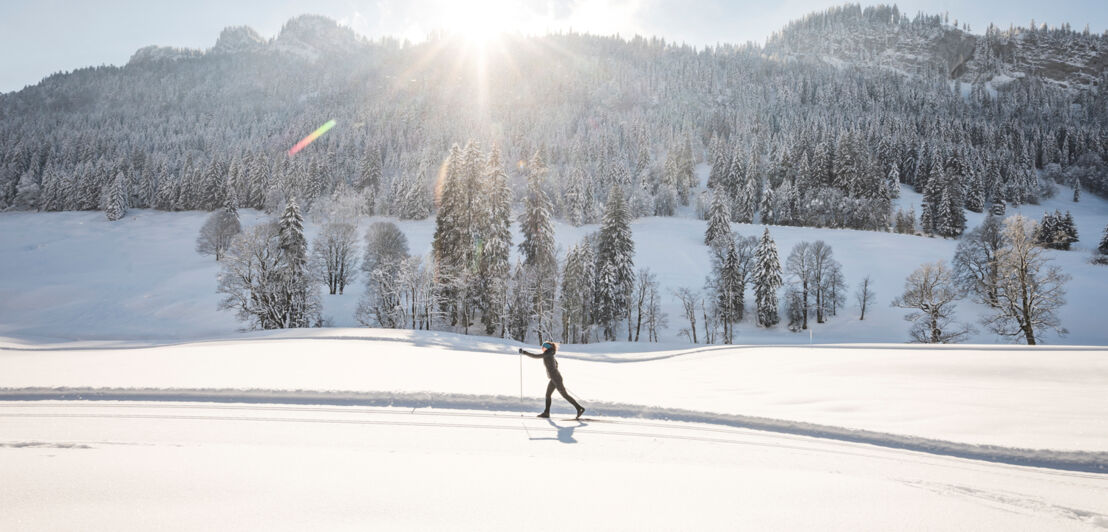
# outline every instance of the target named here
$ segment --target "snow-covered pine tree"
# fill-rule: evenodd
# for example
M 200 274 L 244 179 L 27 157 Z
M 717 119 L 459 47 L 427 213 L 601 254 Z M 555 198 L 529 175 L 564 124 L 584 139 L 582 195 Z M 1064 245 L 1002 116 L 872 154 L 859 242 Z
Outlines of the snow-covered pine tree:
M 976 213 L 980 213 L 984 210 L 985 202 L 985 195 L 981 175 L 975 172 L 971 172 L 967 178 L 967 184 L 965 198 L 965 208 Z
M 520 228 L 524 239 L 519 245 L 519 251 L 523 254 L 524 266 L 548 268 L 556 264 L 554 234 L 552 219 L 552 205 L 542 185 L 543 178 L 547 170 L 540 155 L 536 152 L 528 166 L 528 185 L 524 203 L 524 211 L 520 220 Z
M 756 214 L 758 186 L 752 173 L 748 173 L 738 196 L 733 214 L 734 220 L 739 223 L 752 223 Z
M 486 164 L 484 181 L 487 192 L 486 203 L 489 217 L 486 227 L 486 233 L 478 267 L 478 277 L 482 283 L 478 304 L 481 311 L 486 334 L 491 335 L 496 333 L 498 327 L 501 338 L 506 335 L 506 313 L 510 267 L 509 258 L 511 246 L 511 204 L 512 194 L 508 184 L 508 177 L 501 162 L 499 148 L 494 145 L 490 153 Z
M 34 210 L 39 208 L 41 192 L 41 188 L 35 176 L 32 172 L 28 171 L 23 173 L 16 187 L 16 193 L 11 205 L 11 208 L 18 210 Z
M 734 240 L 729 237 L 726 249 L 721 260 L 717 264 L 715 268 L 715 278 L 712 284 L 715 291 L 715 303 L 719 321 L 723 328 L 723 342 L 727 344 L 733 343 L 734 337 L 734 329 L 733 324 L 741 319 L 744 305 L 745 275 Z
M 768 228 L 766 228 L 755 255 L 755 259 L 753 279 L 757 309 L 758 325 L 764 327 L 771 327 L 776 325 L 779 321 L 777 290 L 782 284 L 781 268 L 775 243 L 770 236 Z
M 592 307 L 594 299 L 593 293 L 596 285 L 595 260 L 591 242 L 586 239 L 569 249 L 565 263 L 560 301 L 560 306 L 562 313 L 562 337 L 564 341 L 574 343 L 588 343 L 592 324 Z
M 711 202 L 708 215 L 708 222 L 705 237 L 705 244 L 713 247 L 717 245 L 723 246 L 733 241 L 732 233 L 730 223 L 729 201 L 722 189 L 717 189 L 712 191 L 711 196 Z
M 528 165 L 528 186 L 524 206 L 524 211 L 520 219 L 523 240 L 519 245 L 519 249 L 523 256 L 523 267 L 528 270 L 524 278 L 535 284 L 528 289 L 532 297 L 532 314 L 536 319 L 535 323 L 539 329 L 540 339 L 544 339 L 553 331 L 543 330 L 553 313 L 556 300 L 557 269 L 556 246 L 554 238 L 552 205 L 543 187 L 543 182 L 547 169 L 540 153 L 535 152 Z
M 565 213 L 566 219 L 571 225 L 578 227 L 590 221 L 592 201 L 586 190 L 584 171 L 579 168 L 575 168 L 570 173 L 564 196 Z
M 284 211 L 278 222 L 278 244 L 277 249 L 281 257 L 279 269 L 281 297 L 284 301 L 283 314 L 279 316 L 280 328 L 296 328 L 309 327 L 320 322 L 320 305 L 317 287 L 311 281 L 306 270 L 308 246 L 303 230 L 303 218 L 295 198 L 289 198 Z
M 127 211 L 125 183 L 125 178 L 122 172 L 119 172 L 111 182 L 106 193 L 105 215 L 109 221 L 116 221 L 121 219 L 125 216 Z
M 198 198 L 198 203 L 197 207 L 202 210 L 213 210 L 221 207 L 225 205 L 226 195 L 226 185 L 227 177 L 222 163 L 213 158 L 205 168 L 202 175 L 199 183 Z
M 759 210 L 760 214 L 760 222 L 764 224 L 777 224 L 777 219 L 774 207 L 776 203 L 774 192 L 768 181 L 763 183 L 763 187 Z
M 1104 234 L 1094 254 L 1094 262 L 1100 264 L 1108 264 L 1108 226 L 1105 226 Z
M 436 218 L 436 227 L 432 242 L 436 299 L 444 305 L 443 309 L 451 326 L 457 325 L 459 318 L 459 310 L 457 298 L 459 292 L 456 282 L 466 266 L 466 251 L 470 244 L 468 240 L 468 228 L 464 226 L 467 217 L 464 204 L 462 176 L 463 157 L 461 149 L 455 144 L 451 147 L 442 175 L 442 181 L 438 199 L 438 212 Z
M 597 241 L 597 287 L 595 291 L 596 299 L 597 323 L 604 328 L 606 340 L 616 340 L 615 329 L 617 322 L 625 317 L 630 307 L 628 300 L 634 281 L 634 244 L 630 226 L 631 218 L 621 189 L 614 185 L 610 191 Z
M 1079 241 L 1076 225 L 1072 215 L 1069 210 L 1066 213 L 1062 219 L 1060 226 L 1062 231 L 1062 245 L 1064 250 L 1069 250 L 1072 244 Z

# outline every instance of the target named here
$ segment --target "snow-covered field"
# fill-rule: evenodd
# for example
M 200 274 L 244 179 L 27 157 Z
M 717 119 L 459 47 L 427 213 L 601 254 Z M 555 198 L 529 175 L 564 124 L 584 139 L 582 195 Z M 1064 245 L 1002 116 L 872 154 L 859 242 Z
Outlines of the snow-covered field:
M 544 421 L 503 414 L 377 408 L 137 403 L 3 404 L 0 419 L 5 441 L 0 442 L 0 530 L 485 530 L 1002 530 L 1006 531 L 1097 530 L 1108 526 L 1108 480 L 1102 475 L 1008 466 L 788 435 L 697 425 Z
M 358 328 L 352 315 L 363 286 L 359 280 L 343 296 L 322 296 L 333 328 L 243 333 L 231 312 L 217 311 L 216 261 L 193 251 L 195 237 L 207 214 L 136 211 L 111 224 L 99 213 L 1 213 L 0 223 L 0 530 L 239 529 L 554 529 L 1083 530 L 1108 528 L 1108 337 L 1100 302 L 1108 293 L 1108 268 L 1088 264 L 1089 251 L 1108 222 L 1108 203 L 1088 194 L 1076 205 L 1062 196 L 1021 210 L 1037 220 L 1044 210 L 1072 209 L 1082 238 L 1074 252 L 1048 252 L 1073 278 L 1061 319 L 1071 334 L 1044 338 L 1052 346 L 1012 346 L 983 331 L 968 345 L 930 347 L 906 345 L 908 325 L 888 302 L 902 290 L 904 277 L 921 263 L 951 258 L 958 241 L 883 233 L 771 226 L 782 257 L 800 240 L 830 242 L 852 288 L 865 274 L 873 277 L 879 300 L 860 322 L 852 305 L 809 335 L 740 324 L 737 346 L 692 345 L 676 335 L 682 325 L 676 300 L 666 301 L 670 324 L 659 343 L 606 343 L 564 346 L 559 356 L 568 387 L 589 409 L 583 422 L 567 421 L 568 406 L 557 396 L 553 421 L 535 419 L 547 381 L 539 362 L 520 358 L 509 340 L 445 333 Z M 710 269 L 702 222 L 686 216 L 635 221 L 636 265 L 654 270 L 664 290 L 701 286 Z M 398 222 L 415 254 L 429 253 L 434 221 Z M 596 228 L 555 224 L 559 245 L 565 248 Z M 972 322 L 984 309 L 964 300 L 957 316 Z M 742 235 L 760 235 L 761 225 L 734 225 Z M 244 226 L 260 222 L 262 213 L 242 211 Z M 918 204 L 919 197 L 905 190 L 902 202 Z
M 207 213 L 176 213 L 136 210 L 119 222 L 108 222 L 101 212 L 33 213 L 0 213 L 0 336 L 70 340 L 187 339 L 230 335 L 241 327 L 231 312 L 216 310 L 220 298 L 215 292 L 218 266 L 213 257 L 196 254 L 194 242 Z M 862 322 L 852 296 L 845 310 L 826 324 L 812 324 L 814 343 L 855 342 L 907 342 L 909 324 L 901 319 L 906 311 L 888 307 L 891 300 L 902 291 L 905 277 L 921 263 L 952 259 L 957 240 L 861 231 L 770 226 L 783 262 L 796 242 L 821 239 L 832 245 L 835 258 L 840 261 L 851 293 L 864 276 L 871 275 L 878 298 Z M 1108 268 L 1087 261 L 1108 223 L 1108 202 L 1089 193 L 1074 204 L 1063 189 L 1056 198 L 1021 208 L 1022 214 L 1039 220 L 1043 211 L 1072 210 L 1081 239 L 1071 252 L 1049 251 L 1048 255 L 1074 279 L 1067 284 L 1068 300 L 1060 315 L 1068 336 L 1043 335 L 1045 344 L 1108 345 L 1101 302 L 1108 293 Z M 636 268 L 647 267 L 657 274 L 665 299 L 663 310 L 669 314 L 669 328 L 661 334 L 664 342 L 682 342 L 677 332 L 683 325 L 679 304 L 669 291 L 681 287 L 701 288 L 710 270 L 708 249 L 702 243 L 705 222 L 688 217 L 639 219 L 633 223 Z M 323 295 L 325 314 L 335 327 L 355 327 L 354 310 L 364 288 L 359 279 L 340 296 Z M 808 334 L 791 333 L 782 325 L 770 330 L 756 328 L 749 317 L 737 327 L 737 344 L 808 343 Z M 412 254 L 429 255 L 434 221 L 397 221 L 408 238 Z M 563 252 L 597 226 L 575 227 L 556 222 L 557 241 Z M 973 323 L 986 309 L 967 300 L 960 302 L 956 319 Z M 979 327 L 973 343 L 1003 343 L 1007 341 Z M 760 236 L 762 225 L 733 224 L 737 234 Z M 265 218 L 261 212 L 241 211 L 244 227 Z M 901 202 L 918 206 L 920 197 L 905 188 Z M 978 225 L 983 217 L 969 212 L 969 228 Z M 312 238 L 319 226 L 306 223 L 307 235 Z M 522 241 L 516 225 L 515 243 Z
M 937 349 L 919 346 L 737 347 L 644 351 L 638 344 L 569 345 L 559 356 L 568 387 L 590 408 L 583 422 L 567 421 L 567 405 L 557 396 L 553 421 L 535 419 L 546 380 L 540 362 L 518 357 L 511 342 L 450 334 L 366 329 L 316 329 L 149 347 L 87 343 L 44 344 L 8 340 L 0 348 L 0 530 L 157 528 L 191 530 L 213 526 L 240 529 L 593 529 L 1048 530 L 1089 530 L 1108 524 L 1108 437 L 1108 358 L 1104 350 L 1072 348 Z

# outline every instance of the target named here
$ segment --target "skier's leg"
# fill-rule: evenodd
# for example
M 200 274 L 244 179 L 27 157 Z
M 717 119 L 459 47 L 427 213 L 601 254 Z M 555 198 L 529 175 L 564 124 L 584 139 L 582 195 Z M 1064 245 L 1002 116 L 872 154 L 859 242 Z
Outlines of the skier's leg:
M 577 417 L 579 417 L 585 410 L 574 398 L 570 396 L 564 385 L 563 381 L 560 379 L 556 381 L 551 381 L 552 384 L 556 384 L 556 388 L 565 399 L 574 406 L 577 412 Z
M 549 414 L 552 401 L 552 395 L 555 388 L 555 383 L 552 379 L 551 381 L 549 381 L 545 397 L 545 410 L 537 417 L 542 417 L 544 418 L 549 417 Z

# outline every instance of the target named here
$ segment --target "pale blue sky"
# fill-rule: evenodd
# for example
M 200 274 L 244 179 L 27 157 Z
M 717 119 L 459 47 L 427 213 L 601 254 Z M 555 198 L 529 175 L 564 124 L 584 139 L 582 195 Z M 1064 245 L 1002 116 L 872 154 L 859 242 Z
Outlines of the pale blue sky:
M 420 41 L 430 30 L 472 21 L 533 33 L 571 28 L 587 32 L 655 35 L 696 45 L 724 42 L 762 41 L 788 21 L 844 2 L 816 0 L 786 0 L 778 2 L 731 2 L 720 0 L 472 0 L 195 0 L 191 1 L 127 0 L 111 1 L 1 0 L 0 9 L 0 79 L 0 92 L 15 91 L 52 73 L 86 66 L 124 64 L 136 49 L 151 44 L 205 49 L 213 45 L 220 31 L 228 25 L 250 25 L 264 37 L 275 36 L 284 22 L 297 14 L 314 13 L 329 16 L 370 37 L 393 35 Z M 982 32 L 990 21 L 1004 28 L 1013 23 L 1026 26 L 1032 19 L 1054 25 L 1067 22 L 1079 30 L 1087 24 L 1096 34 L 1108 30 L 1108 4 L 1104 0 L 1036 1 L 1025 0 L 961 2 L 946 0 L 914 0 L 897 3 L 903 12 L 949 13 L 952 20 L 968 22 L 974 32 Z

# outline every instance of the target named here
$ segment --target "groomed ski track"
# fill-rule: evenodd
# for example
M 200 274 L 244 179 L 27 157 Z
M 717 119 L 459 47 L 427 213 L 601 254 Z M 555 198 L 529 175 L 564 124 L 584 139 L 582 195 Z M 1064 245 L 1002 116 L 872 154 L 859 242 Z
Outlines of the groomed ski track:
M 294 406 L 311 407 L 327 406 L 373 408 L 373 412 L 414 416 L 407 420 L 397 419 L 396 424 L 419 425 L 418 415 L 429 414 L 474 420 L 456 426 L 505 430 L 536 430 L 520 424 L 482 424 L 479 420 L 517 421 L 521 417 L 530 418 L 542 406 L 537 400 L 506 396 L 385 392 L 332 392 L 301 390 L 283 390 L 95 388 L 63 387 L 59 388 L 0 388 L 0 400 L 11 404 L 60 401 L 117 402 L 120 408 L 137 407 L 145 403 L 214 403 L 203 408 L 277 408 Z M 698 440 L 727 442 L 719 434 L 743 429 L 820 439 L 1002 464 L 1078 472 L 1108 474 L 1108 453 L 1027 449 L 971 444 L 853 429 L 802 422 L 671 408 L 650 407 L 623 403 L 589 403 L 586 414 L 591 420 L 579 422 L 590 432 L 631 436 L 645 428 L 660 428 L 674 423 L 695 424 L 681 427 L 704 434 Z M 361 421 L 345 419 L 332 421 L 310 420 L 314 422 L 357 423 Z M 0 417 L 38 415 L 0 412 Z M 220 420 L 221 416 L 207 416 L 196 419 Z M 644 436 L 690 438 L 643 433 Z M 119 414 L 142 419 L 143 414 Z M 78 417 L 72 414 L 60 414 L 52 417 Z M 602 424 L 604 428 L 587 427 L 591 423 Z M 225 419 L 243 420 L 242 416 Z

